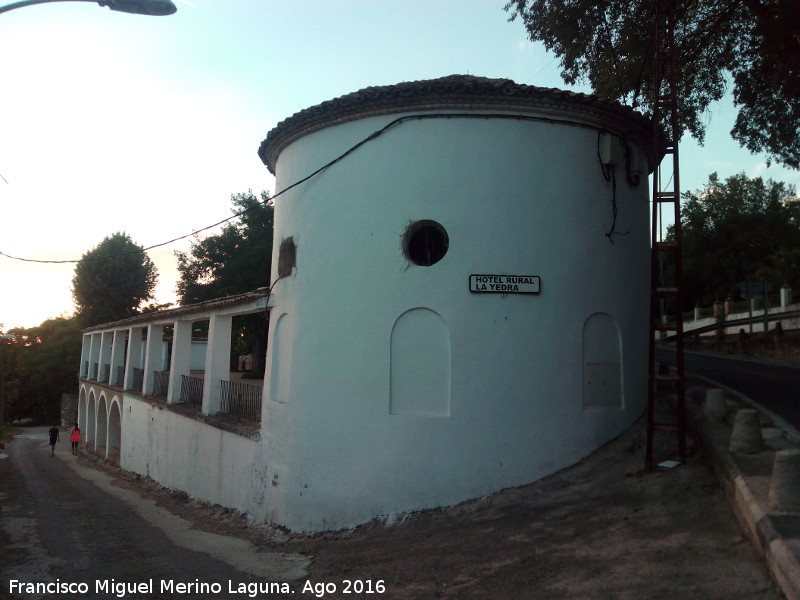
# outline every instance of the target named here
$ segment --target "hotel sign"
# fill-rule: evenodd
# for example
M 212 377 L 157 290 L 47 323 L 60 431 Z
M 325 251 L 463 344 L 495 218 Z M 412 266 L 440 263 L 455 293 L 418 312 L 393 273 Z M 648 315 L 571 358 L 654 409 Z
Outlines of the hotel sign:
M 536 294 L 540 293 L 540 277 L 529 275 L 504 275 L 474 274 L 469 276 L 469 286 L 470 292 L 477 293 L 495 293 L 508 294 L 512 293 L 525 294 Z

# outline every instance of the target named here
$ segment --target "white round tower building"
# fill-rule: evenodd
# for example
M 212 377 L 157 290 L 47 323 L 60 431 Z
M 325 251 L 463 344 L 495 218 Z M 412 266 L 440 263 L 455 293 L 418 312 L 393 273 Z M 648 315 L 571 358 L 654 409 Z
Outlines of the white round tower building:
M 300 531 L 350 527 L 378 516 L 447 505 L 536 480 L 581 459 L 628 427 L 646 405 L 649 266 L 649 220 L 647 175 L 653 164 L 650 122 L 631 109 L 590 96 L 470 76 L 451 77 L 365 89 L 296 113 L 269 132 L 258 153 L 277 178 L 272 276 L 285 275 L 273 288 L 262 428 L 265 496 L 257 511 L 264 518 Z

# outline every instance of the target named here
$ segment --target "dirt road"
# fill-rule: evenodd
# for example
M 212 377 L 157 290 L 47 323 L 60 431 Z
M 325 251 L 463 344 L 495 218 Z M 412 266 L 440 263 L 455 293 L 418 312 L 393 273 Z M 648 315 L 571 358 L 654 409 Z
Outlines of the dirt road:
M 46 428 L 33 428 L 19 436 L 3 451 L 7 458 L 0 461 L 0 598 L 59 600 L 98 598 L 188 598 L 176 584 L 219 583 L 223 592 L 229 591 L 229 581 L 236 586 L 260 582 L 276 583 L 294 580 L 306 574 L 307 559 L 299 555 L 291 556 L 256 546 L 246 539 L 193 527 L 192 522 L 156 505 L 153 499 L 128 486 L 113 485 L 108 473 L 94 468 L 90 461 L 72 456 L 65 441 L 57 445 L 56 459 L 50 456 Z M 190 598 L 225 597 L 229 594 L 190 594 Z M 61 584 L 40 589 L 39 583 Z
M 299 569 L 288 594 L 257 595 L 261 598 L 295 597 L 415 599 L 665 599 L 776 600 L 781 597 L 738 526 L 712 472 L 693 448 L 688 465 L 652 473 L 643 472 L 643 425 L 639 424 L 580 464 L 542 481 L 448 509 L 411 515 L 390 527 L 378 523 L 351 531 L 304 537 L 249 524 L 231 511 L 202 505 L 106 465 L 96 468 L 84 457 L 59 469 L 75 467 L 72 484 L 61 489 L 43 487 L 41 496 L 34 488 L 60 476 L 47 466 L 33 482 L 14 481 L 10 466 L 23 467 L 19 457 L 0 465 L 4 492 L 1 528 L 6 531 L 0 554 L 4 587 L 10 577 L 35 579 L 116 577 L 138 580 L 147 572 L 154 578 L 208 581 L 234 577 L 256 579 L 251 570 L 279 555 Z M 10 456 L 34 453 L 37 462 L 51 462 L 44 438 L 37 440 L 17 439 L 6 451 Z M 209 545 L 175 542 L 169 534 L 173 517 L 183 524 L 183 536 L 202 538 L 203 532 L 221 536 Z M 217 550 L 231 538 L 248 544 L 228 556 Z M 75 542 L 76 530 L 102 531 L 90 541 Z M 236 554 L 257 557 L 257 563 L 235 564 Z M 191 598 L 248 597 L 248 595 L 194 594 Z M 13 525 L 22 523 L 26 540 L 14 539 Z M 125 525 L 121 520 L 125 513 L 137 513 L 140 521 Z M 169 596 L 140 594 L 125 597 L 154 599 Z M 146 518 L 140 513 L 157 510 L 164 513 Z M 74 598 L 113 597 L 78 595 Z M 73 499 L 69 487 L 80 494 Z
M 628 599 L 776 599 L 781 597 L 739 528 L 711 470 L 694 451 L 688 464 L 674 469 L 650 473 L 643 472 L 643 428 L 640 424 L 581 464 L 532 485 L 508 491 L 446 511 L 417 515 L 392 528 L 369 528 L 344 536 L 331 535 L 319 540 L 287 545 L 295 551 L 312 553 L 311 577 L 319 580 L 384 579 L 393 599 Z

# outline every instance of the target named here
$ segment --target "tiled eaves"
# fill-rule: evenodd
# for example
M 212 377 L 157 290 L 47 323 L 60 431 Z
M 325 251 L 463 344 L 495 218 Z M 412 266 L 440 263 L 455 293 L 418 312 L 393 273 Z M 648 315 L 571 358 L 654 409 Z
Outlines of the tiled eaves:
M 473 112 L 488 111 L 526 113 L 559 119 L 571 119 L 593 123 L 636 141 L 649 158 L 652 166 L 652 123 L 649 119 L 629 107 L 594 96 L 556 89 L 519 84 L 507 79 L 492 79 L 467 75 L 453 75 L 437 79 L 400 83 L 395 85 L 369 87 L 322 103 L 298 112 L 281 122 L 269 132 L 259 149 L 259 157 L 274 175 L 279 154 L 293 142 L 311 133 L 335 125 L 367 117 L 403 113 L 466 110 Z
M 224 297 L 156 312 L 144 313 L 116 321 L 95 325 L 84 329 L 82 333 L 87 333 L 100 330 L 119 329 L 143 323 L 160 322 L 177 318 L 185 318 L 194 315 L 201 315 L 213 311 L 255 301 L 259 299 L 268 297 L 269 293 L 268 288 L 264 287 L 246 293 Z

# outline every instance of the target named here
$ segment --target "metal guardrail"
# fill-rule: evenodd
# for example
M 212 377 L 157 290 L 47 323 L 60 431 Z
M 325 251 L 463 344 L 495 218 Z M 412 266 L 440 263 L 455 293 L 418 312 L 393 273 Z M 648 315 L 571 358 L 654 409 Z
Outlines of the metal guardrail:
M 130 391 L 135 391 L 141 393 L 143 389 L 144 375 L 144 369 L 133 367 L 133 378 L 132 387 L 127 389 Z
M 183 375 L 181 375 L 180 401 L 188 403 L 197 406 L 202 406 L 203 394 L 203 388 L 204 380 L 201 378 Z
M 164 371 L 154 371 L 154 381 L 153 396 L 155 397 L 166 398 L 168 391 L 170 370 Z
M 711 325 L 684 331 L 683 333 L 684 337 L 698 335 L 705 333 L 742 325 L 748 325 L 752 323 L 758 323 L 778 321 L 795 318 L 800 318 L 800 310 L 794 310 L 790 311 L 769 313 L 751 317 L 746 317 L 737 319 L 720 321 Z M 672 335 L 659 340 L 665 342 L 674 340 L 676 336 Z
M 220 409 L 222 413 L 233 415 L 240 419 L 245 419 L 258 422 L 261 422 L 261 412 L 263 389 L 262 385 L 233 382 L 225 380 L 221 380 L 221 398 Z

